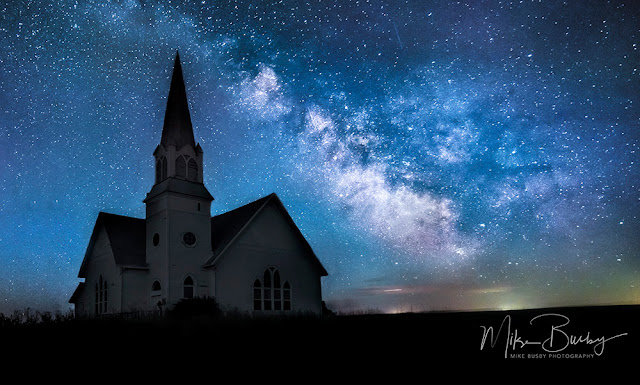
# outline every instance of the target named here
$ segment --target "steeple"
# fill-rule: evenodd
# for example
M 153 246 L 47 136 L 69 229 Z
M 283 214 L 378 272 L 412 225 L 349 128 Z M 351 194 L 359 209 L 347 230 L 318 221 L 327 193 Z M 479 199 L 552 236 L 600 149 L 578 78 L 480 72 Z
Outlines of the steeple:
M 189 111 L 179 54 L 176 52 L 172 77 L 160 142 L 153 154 L 155 158 L 155 182 L 154 186 L 148 195 L 147 200 L 166 191 L 181 192 L 191 191 L 189 194 L 198 196 L 205 199 L 213 199 L 203 184 L 203 151 L 200 145 L 195 143 L 193 129 Z M 192 186 L 193 182 L 200 186 Z
M 183 77 L 179 54 L 177 51 L 176 54 L 173 71 L 170 89 L 168 97 L 161 140 L 161 144 L 165 146 L 172 145 L 176 146 L 177 151 L 185 145 L 189 144 L 195 149 L 195 143 L 193 131 Z
M 153 153 L 155 164 L 155 182 L 144 201 L 146 208 L 145 228 L 146 240 L 145 248 L 146 262 L 149 268 L 149 285 L 146 290 L 152 287 L 151 282 L 157 281 L 159 290 L 154 289 L 154 293 L 162 293 L 161 297 L 151 297 L 154 306 L 160 300 L 169 304 L 175 303 L 186 296 L 184 287 L 189 282 L 188 286 L 194 290 L 207 284 L 204 279 L 198 282 L 194 270 L 193 264 L 204 263 L 212 257 L 211 229 L 211 203 L 213 199 L 204 184 L 203 173 L 203 151 L 200 145 L 195 143 L 179 55 L 176 54 L 160 143 Z

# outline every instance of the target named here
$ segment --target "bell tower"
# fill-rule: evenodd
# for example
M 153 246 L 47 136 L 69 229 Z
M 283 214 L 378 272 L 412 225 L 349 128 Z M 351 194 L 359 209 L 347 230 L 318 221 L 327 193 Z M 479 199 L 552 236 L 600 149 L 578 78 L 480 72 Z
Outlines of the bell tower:
M 210 210 L 213 199 L 203 183 L 203 152 L 201 146 L 195 142 L 179 54 L 176 53 L 160 143 L 153 153 L 155 160 L 155 183 L 145 199 L 146 209 L 146 261 L 149 267 L 150 276 L 149 289 L 153 286 L 157 298 L 151 299 L 167 305 L 173 305 L 182 298 L 207 294 L 198 291 L 206 290 L 207 283 L 204 276 L 200 277 L 202 264 L 211 257 L 211 221 Z

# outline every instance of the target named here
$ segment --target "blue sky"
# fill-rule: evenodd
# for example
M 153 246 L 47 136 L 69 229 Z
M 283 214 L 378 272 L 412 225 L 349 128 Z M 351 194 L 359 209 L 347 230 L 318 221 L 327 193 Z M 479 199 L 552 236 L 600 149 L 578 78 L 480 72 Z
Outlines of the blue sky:
M 66 309 L 98 211 L 144 217 L 143 198 L 153 185 L 153 150 L 159 142 L 174 55 L 180 51 L 196 140 L 204 149 L 205 184 L 214 196 L 213 216 L 276 191 L 329 273 L 323 280 L 323 298 L 338 310 L 373 309 L 388 311 L 530 307 L 635 302 L 640 300 L 638 145 L 640 123 L 639 8 L 634 2 L 487 1 L 481 2 L 380 1 L 162 2 L 132 0 L 115 2 L 4 2 L 0 9 L 0 213 L 0 312 L 19 308 Z

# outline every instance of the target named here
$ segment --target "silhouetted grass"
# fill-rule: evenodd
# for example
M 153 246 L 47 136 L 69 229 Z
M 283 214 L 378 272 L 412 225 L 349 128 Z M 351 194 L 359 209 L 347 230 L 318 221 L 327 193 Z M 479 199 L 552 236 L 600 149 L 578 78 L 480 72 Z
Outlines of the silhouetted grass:
M 46 311 L 33 310 L 29 308 L 22 310 L 16 310 L 10 315 L 5 315 L 0 312 L 0 327 L 5 328 L 7 327 L 18 326 L 66 322 L 75 318 L 73 311 L 62 312 L 58 311 L 54 313 Z
M 489 348 L 489 341 L 481 351 L 482 326 L 495 328 L 496 333 L 507 314 L 512 320 L 512 333 L 518 328 L 519 336 L 534 341 L 543 339 L 549 334 L 550 326 L 532 328 L 529 322 L 535 316 L 547 313 L 564 314 L 572 322 L 563 329 L 576 335 L 611 336 L 623 333 L 628 335 L 608 342 L 605 354 L 592 358 L 591 363 L 610 361 L 621 362 L 638 358 L 637 349 L 640 331 L 640 306 L 614 306 L 506 311 L 336 315 L 320 316 L 297 314 L 284 317 L 258 317 L 232 311 L 223 313 L 200 302 L 181 315 L 142 313 L 98 318 L 76 319 L 68 314 L 22 313 L 9 316 L 0 315 L 0 333 L 4 347 L 13 352 L 30 353 L 37 347 L 46 347 L 56 352 L 56 356 L 81 359 L 98 356 L 111 358 L 110 350 L 117 349 L 119 360 L 153 361 L 165 354 L 222 361 L 256 359 L 270 362 L 286 357 L 291 361 L 314 359 L 329 360 L 334 363 L 347 362 L 365 357 L 370 362 L 430 362 L 450 360 L 498 363 L 504 361 L 504 342 L 507 336 L 505 331 L 495 348 Z M 539 352 L 539 345 L 521 350 L 526 353 Z M 574 363 L 578 360 L 561 360 L 562 364 Z M 583 352 L 588 347 L 573 350 Z M 84 352 L 92 352 L 86 358 Z M 517 360 L 508 360 L 511 365 Z

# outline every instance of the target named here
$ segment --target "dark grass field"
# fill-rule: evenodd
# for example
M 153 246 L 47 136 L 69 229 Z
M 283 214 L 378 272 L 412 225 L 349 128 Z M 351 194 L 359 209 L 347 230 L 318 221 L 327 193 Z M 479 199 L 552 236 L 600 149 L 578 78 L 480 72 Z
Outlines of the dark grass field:
M 301 316 L 288 318 L 254 319 L 239 317 L 212 318 L 205 316 L 177 319 L 129 319 L 71 320 L 20 325 L 6 325 L 0 328 L 3 350 L 9 357 L 36 361 L 74 363 L 119 361 L 137 368 L 147 365 L 162 366 L 177 362 L 199 362 L 202 370 L 212 365 L 219 369 L 241 364 L 256 368 L 265 366 L 278 368 L 295 363 L 317 364 L 318 368 L 337 367 L 358 368 L 389 373 L 423 367 L 434 369 L 453 363 L 468 363 L 489 372 L 516 365 L 554 365 L 568 368 L 577 365 L 592 368 L 601 364 L 622 369 L 634 368 L 640 361 L 640 306 L 603 306 L 507 311 L 414 313 L 394 314 L 343 315 L 318 318 Z M 473 366 L 460 366 L 463 372 Z M 493 338 L 490 332 L 484 332 L 493 326 Z

